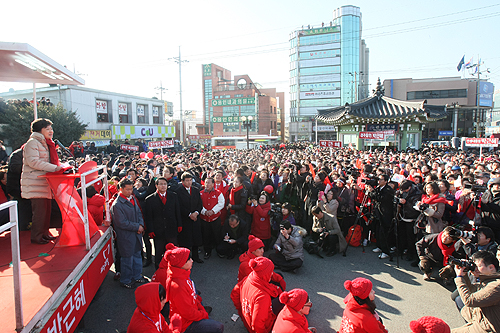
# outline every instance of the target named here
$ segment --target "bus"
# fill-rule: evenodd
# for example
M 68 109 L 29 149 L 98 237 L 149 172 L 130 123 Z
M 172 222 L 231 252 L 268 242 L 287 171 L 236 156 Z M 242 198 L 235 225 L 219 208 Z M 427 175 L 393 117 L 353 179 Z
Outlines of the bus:
M 247 140 L 246 136 L 228 136 L 226 137 L 211 137 L 211 149 L 247 149 Z M 273 145 L 279 142 L 279 136 L 255 135 L 249 136 L 248 145 L 250 149 L 256 149 L 263 145 Z

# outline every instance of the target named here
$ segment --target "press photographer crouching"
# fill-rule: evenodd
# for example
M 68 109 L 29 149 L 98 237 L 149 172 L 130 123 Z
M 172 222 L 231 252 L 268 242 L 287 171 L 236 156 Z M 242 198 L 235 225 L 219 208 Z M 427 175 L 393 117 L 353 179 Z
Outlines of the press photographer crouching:
M 342 233 L 337 220 L 333 215 L 323 212 L 319 206 L 312 207 L 312 213 L 314 217 L 311 236 L 314 241 L 317 241 L 319 246 L 322 247 L 324 252 L 326 252 L 326 256 L 332 256 L 339 252 L 343 252 L 347 246 L 347 243 Z
M 461 311 L 462 317 L 467 321 L 466 325 L 452 330 L 452 332 L 458 333 L 467 332 L 500 332 L 500 274 L 498 273 L 499 263 L 497 258 L 490 251 L 477 251 L 472 257 L 474 266 L 473 273 L 475 277 L 480 281 L 476 284 L 472 284 L 466 273 L 467 269 L 471 269 L 471 264 L 455 265 L 455 271 L 457 276 L 455 282 L 461 299 L 465 305 Z
M 483 250 L 488 251 L 495 255 L 496 255 L 498 245 L 495 240 L 495 235 L 491 228 L 482 226 L 476 229 L 475 232 L 469 231 L 459 231 L 460 242 L 458 245 L 464 249 L 467 258 L 471 258 L 474 253 L 478 251 Z
M 421 212 L 414 208 L 415 203 L 420 200 L 422 193 L 418 188 L 416 184 L 409 180 L 404 180 L 400 186 L 400 190 L 396 194 L 396 198 L 399 202 L 399 220 L 400 220 L 398 232 L 399 234 L 399 242 L 401 250 L 407 253 L 406 259 L 409 261 L 413 261 L 416 256 L 416 248 L 415 250 L 416 236 L 414 230 L 414 225 L 415 221 L 419 216 Z
M 277 268 L 285 272 L 289 271 L 296 272 L 296 270 L 302 266 L 304 258 L 303 251 L 303 242 L 302 237 L 305 230 L 297 226 L 293 226 L 287 219 L 280 224 L 280 233 L 277 240 L 274 245 L 276 251 L 275 253 L 271 253 L 269 257 Z

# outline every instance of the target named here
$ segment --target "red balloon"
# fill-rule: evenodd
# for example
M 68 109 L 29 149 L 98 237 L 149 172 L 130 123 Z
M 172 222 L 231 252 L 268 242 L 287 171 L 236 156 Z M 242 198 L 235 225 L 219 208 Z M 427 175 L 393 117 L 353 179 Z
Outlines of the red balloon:
M 143 159 L 145 158 L 146 154 L 145 152 L 141 152 L 140 154 L 140 158 Z
M 148 152 L 147 155 L 147 157 L 151 159 L 152 157 L 153 159 L 154 153 L 152 152 Z

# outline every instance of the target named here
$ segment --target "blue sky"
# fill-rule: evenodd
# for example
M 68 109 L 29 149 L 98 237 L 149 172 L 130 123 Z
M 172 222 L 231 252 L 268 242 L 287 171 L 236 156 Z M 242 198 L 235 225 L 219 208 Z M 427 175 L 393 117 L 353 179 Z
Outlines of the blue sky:
M 182 66 L 183 109 L 201 111 L 203 106 L 201 64 L 215 63 L 230 70 L 233 75 L 247 74 L 256 82 L 288 93 L 289 61 L 288 43 L 289 33 L 303 25 L 318 25 L 331 21 L 333 9 L 343 5 L 358 5 L 362 11 L 363 36 L 370 50 L 370 82 L 372 90 L 378 77 L 385 79 L 409 77 L 424 78 L 460 76 L 455 67 L 465 53 L 466 60 L 479 55 L 484 63 L 482 69 L 490 68 L 489 78 L 500 89 L 500 44 L 497 37 L 500 27 L 500 2 L 492 1 L 473 2 L 469 1 L 362 1 L 350 2 L 322 1 L 202 1 L 145 1 L 141 2 L 95 1 L 76 2 L 68 1 L 21 1 L 2 3 L 3 18 L 0 22 L 1 41 L 28 43 L 58 62 L 82 74 L 87 87 L 147 97 L 155 96 L 161 81 L 168 90 L 164 94 L 164 99 L 172 101 L 177 112 L 179 105 L 179 88 L 178 65 L 167 58 L 177 57 L 180 44 L 183 60 L 189 60 Z M 30 88 L 31 85 L 0 82 L 0 90 Z

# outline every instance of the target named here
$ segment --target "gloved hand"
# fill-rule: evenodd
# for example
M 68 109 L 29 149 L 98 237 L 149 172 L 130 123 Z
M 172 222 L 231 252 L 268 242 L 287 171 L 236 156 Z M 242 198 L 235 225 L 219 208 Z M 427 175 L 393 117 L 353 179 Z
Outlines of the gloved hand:
M 153 232 L 151 232 L 148 234 L 149 238 L 154 239 L 155 237 L 155 233 Z
M 182 230 L 182 227 L 178 227 L 178 232 L 179 234 Z

